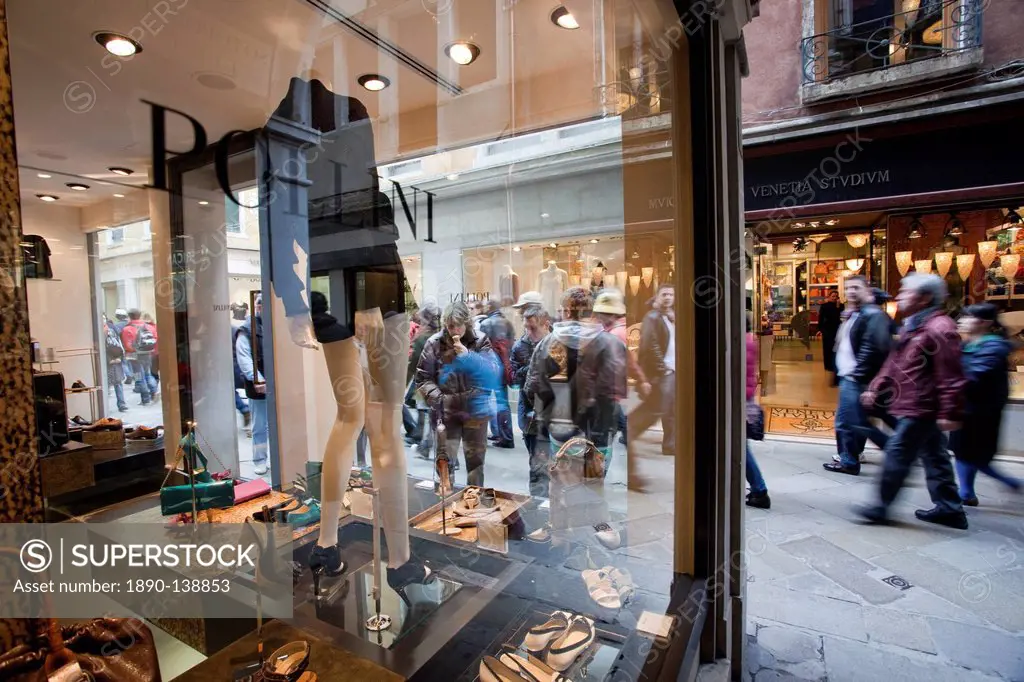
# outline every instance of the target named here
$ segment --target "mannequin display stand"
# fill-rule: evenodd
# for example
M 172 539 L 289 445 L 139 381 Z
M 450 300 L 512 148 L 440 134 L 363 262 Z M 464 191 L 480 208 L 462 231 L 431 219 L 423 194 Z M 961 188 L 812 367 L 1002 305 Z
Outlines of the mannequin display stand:
M 366 620 L 365 628 L 373 632 L 379 632 L 388 629 L 393 621 L 389 615 L 381 613 L 381 590 L 380 583 L 381 561 L 381 530 L 380 523 L 379 494 L 378 489 L 374 488 L 369 491 L 372 496 L 373 510 L 373 581 L 371 593 L 374 601 L 375 613 Z

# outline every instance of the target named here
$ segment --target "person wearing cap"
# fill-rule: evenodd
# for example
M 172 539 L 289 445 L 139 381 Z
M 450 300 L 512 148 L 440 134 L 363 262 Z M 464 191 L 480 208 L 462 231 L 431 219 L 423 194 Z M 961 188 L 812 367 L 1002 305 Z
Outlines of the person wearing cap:
M 610 333 L 621 341 L 626 349 L 626 369 L 628 378 L 633 378 L 636 382 L 641 396 L 646 395 L 650 388 L 645 376 L 636 359 L 628 349 L 627 326 L 625 322 L 626 308 L 623 294 L 617 289 L 609 288 L 600 292 L 595 300 L 593 309 L 596 316 L 606 331 Z M 626 399 L 626 395 L 616 396 L 617 427 L 620 433 L 619 441 L 625 445 L 627 437 L 627 420 L 621 406 L 621 401 Z
M 513 346 L 510 355 L 510 385 L 525 387 L 532 357 L 537 346 L 550 331 L 550 321 L 537 293 L 537 300 L 523 302 L 523 295 L 517 304 L 524 322 L 524 332 Z M 538 457 L 537 448 L 539 425 L 536 419 L 532 402 L 526 398 L 524 390 L 518 399 L 517 411 L 518 421 L 528 453 L 530 470 L 529 479 L 530 494 L 534 496 L 548 497 L 548 456 Z M 527 292 L 526 296 L 537 292 Z
M 536 291 L 528 291 L 521 294 L 516 302 L 512 307 L 518 310 L 521 314 L 525 314 L 524 311 L 531 307 L 543 309 L 543 299 L 540 293 Z M 546 311 L 550 315 L 550 311 Z

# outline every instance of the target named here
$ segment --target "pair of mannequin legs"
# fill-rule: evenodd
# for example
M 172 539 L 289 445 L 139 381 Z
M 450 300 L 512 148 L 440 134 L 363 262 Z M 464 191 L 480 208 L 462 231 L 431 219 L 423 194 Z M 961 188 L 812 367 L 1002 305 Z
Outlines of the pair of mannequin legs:
M 321 516 L 319 540 L 310 557 L 310 569 L 337 576 L 346 569 L 337 546 L 339 518 L 359 435 L 365 425 L 370 445 L 374 487 L 379 490 L 380 509 L 388 550 L 388 580 L 392 585 L 425 579 L 428 572 L 423 566 L 410 562 L 408 522 L 408 498 L 405 454 L 400 444 L 401 402 L 404 391 L 408 351 L 408 323 L 405 315 L 393 315 L 383 321 L 383 333 L 371 333 L 365 349 L 369 371 L 364 366 L 359 345 L 355 337 L 322 345 L 337 407 L 337 414 L 325 448 L 322 471 Z

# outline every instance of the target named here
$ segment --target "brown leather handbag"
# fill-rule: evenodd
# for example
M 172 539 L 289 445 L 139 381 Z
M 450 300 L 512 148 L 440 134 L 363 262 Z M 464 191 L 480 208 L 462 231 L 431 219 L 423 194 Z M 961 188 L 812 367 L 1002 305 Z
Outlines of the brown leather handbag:
M 141 620 L 118 618 L 104 618 L 78 624 L 60 626 L 55 619 L 45 619 L 46 627 L 37 636 L 34 642 L 17 646 L 0 656 L 0 682 L 79 682 L 83 680 L 98 682 L 161 682 L 155 643 L 150 629 Z

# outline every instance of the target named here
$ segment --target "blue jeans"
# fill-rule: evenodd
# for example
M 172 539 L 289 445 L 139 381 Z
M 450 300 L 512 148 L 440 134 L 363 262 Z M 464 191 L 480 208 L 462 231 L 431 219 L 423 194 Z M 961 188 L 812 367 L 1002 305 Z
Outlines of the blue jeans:
M 497 405 L 497 409 L 496 414 L 490 419 L 490 428 L 492 435 L 498 438 L 499 442 L 506 443 L 513 441 L 513 435 L 510 404 L 508 397 L 508 389 L 506 385 L 500 389 L 494 391 Z
M 268 458 L 268 442 L 269 434 L 267 408 L 267 401 L 263 399 L 253 399 L 249 401 L 252 415 L 253 445 L 253 459 L 254 465 L 260 465 L 266 463 Z
M 835 427 L 838 449 L 842 465 L 846 467 L 859 468 L 859 458 L 864 450 L 865 443 L 869 439 L 884 450 L 889 437 L 869 422 L 868 417 L 860 402 L 860 398 L 865 388 L 854 380 L 843 377 L 840 381 L 839 390 L 839 402 L 835 417 Z
M 895 431 L 888 441 L 880 488 L 881 505 L 886 509 L 894 501 L 906 478 L 915 459 L 920 456 L 926 475 L 926 481 L 932 501 L 941 512 L 948 513 L 962 512 L 961 498 L 958 492 L 950 456 L 945 447 L 945 437 L 937 427 L 935 419 L 898 417 Z
M 132 368 L 136 383 L 136 389 L 141 395 L 142 404 L 148 404 L 152 399 L 153 395 L 158 392 L 158 383 L 151 373 L 152 355 L 140 353 L 132 363 Z
M 968 500 L 977 498 L 974 487 L 975 478 L 979 471 L 1001 482 L 1015 490 L 1020 490 L 1024 483 L 1020 480 L 1007 475 L 997 470 L 990 464 L 981 467 L 956 459 L 955 464 L 956 470 L 959 481 L 959 494 L 962 500 Z
M 240 414 L 245 415 L 250 413 L 250 409 L 249 402 L 246 398 L 241 397 L 237 389 L 234 393 L 235 397 L 235 405 L 236 409 Z
M 754 494 L 762 494 L 767 493 L 767 487 L 762 474 L 751 451 L 749 441 L 746 446 L 746 479 L 750 488 L 750 492 Z

